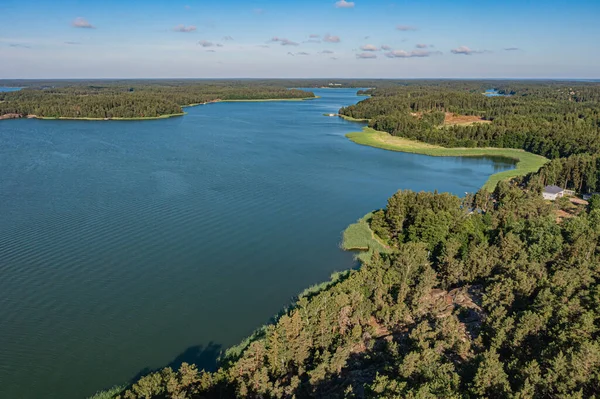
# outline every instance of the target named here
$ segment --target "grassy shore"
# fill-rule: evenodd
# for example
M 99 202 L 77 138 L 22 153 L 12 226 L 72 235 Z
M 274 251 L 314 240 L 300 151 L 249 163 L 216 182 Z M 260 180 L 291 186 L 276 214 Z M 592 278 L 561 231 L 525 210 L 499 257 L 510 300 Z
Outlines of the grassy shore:
M 372 213 L 369 213 L 355 223 L 348 226 L 344 232 L 341 245 L 342 249 L 349 251 L 350 250 L 361 251 L 357 254 L 356 258 L 363 262 L 367 261 L 370 259 L 374 252 L 386 253 L 390 251 L 389 247 L 382 242 L 372 231 L 369 225 L 369 221 L 372 217 Z
M 549 160 L 545 158 L 522 150 L 498 148 L 447 148 L 389 135 L 388 133 L 377 131 L 371 128 L 364 128 L 362 132 L 350 133 L 346 135 L 350 140 L 358 144 L 389 150 L 435 156 L 474 156 L 479 157 L 484 156 L 509 158 L 518 161 L 515 169 L 493 174 L 482 187 L 490 191 L 494 189 L 498 182 L 519 176 L 525 175 L 531 172 L 535 172 Z M 350 226 L 344 231 L 341 246 L 343 250 L 355 250 L 360 251 L 356 257 L 362 262 L 368 261 L 375 252 L 387 253 L 391 250 L 375 235 L 368 224 L 373 214 L 369 213 Z
M 369 119 L 365 119 L 355 118 L 340 114 L 338 114 L 339 117 L 347 121 L 353 122 L 368 123 L 369 121 Z
M 185 115 L 187 113 L 178 113 L 176 114 L 167 114 L 154 117 L 138 117 L 128 118 L 118 117 L 104 118 L 74 117 L 52 117 L 34 116 L 30 117 L 36 119 L 49 120 L 72 120 L 95 121 L 103 121 L 107 120 L 122 121 L 132 121 L 149 120 L 164 119 L 181 116 Z
M 506 148 L 447 148 L 389 135 L 388 133 L 377 131 L 371 128 L 364 128 L 362 132 L 350 133 L 346 135 L 350 140 L 358 144 L 389 150 L 427 155 L 432 156 L 462 156 L 481 157 L 485 156 L 494 157 L 502 157 L 515 160 L 517 164 L 515 169 L 501 172 L 491 175 L 487 181 L 482 187 L 489 191 L 493 190 L 498 182 L 527 174 L 536 171 L 548 161 L 547 158 L 521 150 Z

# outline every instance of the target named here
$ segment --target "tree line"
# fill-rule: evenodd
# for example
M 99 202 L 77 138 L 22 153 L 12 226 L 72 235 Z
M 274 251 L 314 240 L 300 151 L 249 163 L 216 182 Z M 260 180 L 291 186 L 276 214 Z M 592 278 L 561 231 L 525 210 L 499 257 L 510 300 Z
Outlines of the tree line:
M 11 114 L 32 115 L 48 117 L 87 118 L 136 118 L 153 117 L 183 113 L 183 106 L 221 100 L 293 99 L 315 97 L 312 92 L 295 89 L 289 90 L 283 87 L 229 84 L 216 85 L 195 83 L 191 84 L 170 84 L 126 82 L 110 84 L 93 84 L 47 85 L 27 88 L 11 92 L 0 92 L 0 115 Z
M 553 90 L 540 88 L 536 92 L 534 83 L 522 88 L 509 89 L 512 95 L 504 97 L 487 97 L 481 94 L 458 89 L 426 86 L 388 88 L 371 91 L 372 97 L 349 107 L 341 108 L 340 114 L 360 119 L 370 119 L 370 127 L 395 135 L 448 147 L 505 147 L 521 149 L 551 158 L 565 157 L 575 154 L 600 152 L 600 84 L 575 90 L 568 86 Z M 492 123 L 476 123 L 466 126 L 461 125 L 445 126 L 439 117 L 439 112 L 447 112 L 463 115 L 474 115 Z M 580 100 L 573 100 L 574 94 L 567 98 L 560 95 L 561 91 L 580 94 Z

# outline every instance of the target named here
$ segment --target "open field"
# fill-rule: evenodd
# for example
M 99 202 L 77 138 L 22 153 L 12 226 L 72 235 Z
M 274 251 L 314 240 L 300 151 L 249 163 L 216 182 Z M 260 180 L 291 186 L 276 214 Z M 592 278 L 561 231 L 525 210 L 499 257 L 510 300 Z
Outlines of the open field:
M 478 123 L 488 124 L 492 123 L 491 121 L 482 119 L 481 117 L 472 115 L 458 115 L 450 112 L 446 112 L 445 115 L 444 126 L 453 126 L 455 125 L 466 126 Z
M 521 150 L 506 148 L 447 148 L 394 136 L 392 136 L 385 132 L 377 131 L 371 128 L 364 128 L 362 132 L 349 133 L 345 136 L 357 144 L 395 151 L 413 153 L 434 156 L 448 156 L 503 157 L 516 160 L 517 164 L 515 169 L 501 172 L 492 175 L 484 185 L 483 188 L 490 191 L 493 190 L 499 181 L 505 180 L 535 172 L 549 160 L 544 157 Z
M 492 123 L 492 121 L 486 120 L 478 116 L 472 115 L 459 115 L 454 113 L 446 112 L 444 122 L 440 127 L 449 126 L 467 126 L 479 123 L 486 124 Z M 363 122 L 368 123 L 370 119 L 363 119 L 350 117 L 345 115 L 339 114 L 338 116 L 348 121 L 355 122 Z M 415 112 L 410 114 L 415 117 L 420 119 L 422 116 L 422 112 Z

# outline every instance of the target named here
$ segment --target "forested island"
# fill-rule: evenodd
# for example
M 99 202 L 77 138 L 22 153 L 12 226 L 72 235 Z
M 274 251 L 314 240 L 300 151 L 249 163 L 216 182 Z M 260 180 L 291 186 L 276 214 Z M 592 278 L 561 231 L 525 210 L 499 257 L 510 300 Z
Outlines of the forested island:
M 218 371 L 205 371 L 184 362 L 178 369 L 164 368 L 121 387 L 97 394 L 94 398 L 309 398 L 378 397 L 393 398 L 587 398 L 600 396 L 600 197 L 594 195 L 588 204 L 563 198 L 552 203 L 541 198 L 544 185 L 555 184 L 582 194 L 600 189 L 600 84 L 552 82 L 499 82 L 487 87 L 488 82 L 392 81 L 367 85 L 371 97 L 339 111 L 340 115 L 367 120 L 372 131 L 358 134 L 379 134 L 432 146 L 437 150 L 489 148 L 520 150 L 548 158 L 524 175 L 500 181 L 462 199 L 451 194 L 400 191 L 390 197 L 385 208 L 369 214 L 344 232 L 343 248 L 360 250 L 361 268 L 335 274 L 331 281 L 307 290 L 273 323 L 263 327 L 241 344 L 221 354 Z M 511 96 L 486 97 L 480 93 L 491 87 Z
M 230 82 L 225 83 L 213 82 L 196 82 L 188 83 L 180 81 L 168 82 L 149 82 L 135 81 L 113 82 L 62 82 L 40 82 L 18 91 L 8 92 L 0 92 L 0 119 L 31 117 L 43 119 L 80 119 L 101 120 L 118 119 L 137 120 L 162 118 L 184 115 L 183 107 L 222 101 L 300 100 L 314 98 L 314 93 L 296 89 L 289 89 L 280 86 L 253 84 L 240 85 Z

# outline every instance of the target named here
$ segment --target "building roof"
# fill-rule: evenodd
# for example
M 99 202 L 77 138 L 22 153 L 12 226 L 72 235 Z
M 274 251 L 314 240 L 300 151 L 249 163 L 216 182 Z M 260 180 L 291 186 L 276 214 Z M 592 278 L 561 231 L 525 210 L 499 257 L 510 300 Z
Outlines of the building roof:
M 544 189 L 544 193 L 554 194 L 558 194 L 564 191 L 562 188 L 554 185 L 549 185 L 551 186 L 546 186 Z

